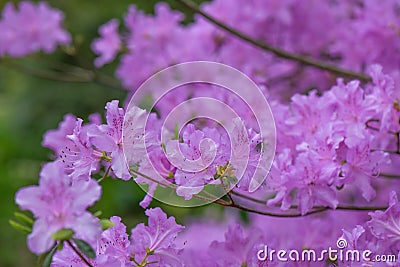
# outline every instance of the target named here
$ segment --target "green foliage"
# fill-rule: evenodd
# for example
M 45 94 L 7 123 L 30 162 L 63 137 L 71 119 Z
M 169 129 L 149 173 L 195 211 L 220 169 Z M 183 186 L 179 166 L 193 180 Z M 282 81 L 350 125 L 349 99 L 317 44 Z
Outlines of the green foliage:
M 74 231 L 71 229 L 70 229 L 65 228 L 61 229 L 55 233 L 50 236 L 55 240 L 63 241 L 71 239 L 74 234 Z
M 44 267 L 50 267 L 53 258 L 58 246 L 56 245 L 48 252 L 42 255 L 40 259 L 43 259 L 43 262 L 39 261 L 39 266 Z
M 88 257 L 93 259 L 94 258 L 96 257 L 96 254 L 94 250 L 88 243 L 83 240 L 75 238 L 73 238 L 73 240 L 76 245 L 81 252 Z
M 100 226 L 101 225 L 103 230 L 106 230 L 114 226 L 114 224 L 111 220 L 107 219 L 102 219 L 98 222 L 100 222 Z
M 32 227 L 34 222 L 33 219 L 26 215 L 20 212 L 16 212 L 15 211 L 14 216 L 22 222 L 26 224 L 31 227 L 31 225 Z
M 9 220 L 10 225 L 15 229 L 25 233 L 31 233 L 32 229 L 13 220 Z

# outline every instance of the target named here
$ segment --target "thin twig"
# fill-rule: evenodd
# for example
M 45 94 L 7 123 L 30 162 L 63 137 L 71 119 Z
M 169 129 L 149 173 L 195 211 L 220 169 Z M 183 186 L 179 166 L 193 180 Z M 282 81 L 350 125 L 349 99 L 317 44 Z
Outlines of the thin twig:
M 385 210 L 389 207 L 385 206 L 364 206 L 344 205 L 339 205 L 335 208 L 338 210 L 343 210 L 364 211 L 370 211 L 381 210 Z M 265 201 L 258 199 L 233 191 L 231 191 L 232 194 L 258 204 L 262 204 L 265 205 L 267 201 Z M 331 209 L 324 206 L 314 206 L 313 209 Z M 298 209 L 298 205 L 293 205 L 289 208 L 292 209 Z
M 249 196 L 232 190 L 231 193 L 232 195 L 236 195 L 237 196 L 248 200 L 253 202 L 265 205 L 266 203 L 267 202 L 256 198 L 254 198 Z
M 74 251 L 79 257 L 80 258 L 83 260 L 86 265 L 90 267 L 94 267 L 86 258 L 71 242 L 70 240 L 66 240 L 67 243 Z
M 268 216 L 275 217 L 299 217 L 313 214 L 329 210 L 332 208 L 321 206 L 314 206 L 312 210 L 305 214 L 299 213 L 300 212 L 292 213 L 287 213 L 283 212 L 279 213 L 259 210 L 241 205 L 236 203 L 231 198 L 231 203 L 218 199 L 214 200 L 205 198 L 205 197 L 197 195 L 193 195 L 193 197 L 198 198 L 202 200 L 208 201 L 227 207 L 231 207 L 239 209 L 245 211 Z M 335 208 L 338 210 L 365 211 L 386 210 L 387 206 L 350 206 L 341 205 Z M 158 184 L 162 185 L 171 189 L 175 189 L 178 187 L 174 184 L 165 184 L 161 182 L 156 180 L 149 176 L 135 170 L 131 170 L 132 172 L 145 178 Z M 241 197 L 259 204 L 266 204 L 266 202 L 261 200 L 256 199 L 234 191 L 230 191 L 231 194 Z M 291 210 L 298 208 L 297 204 L 290 207 Z
M 366 128 L 376 131 L 378 131 L 379 133 L 380 129 L 376 127 L 370 125 L 371 122 L 379 122 L 379 120 L 369 120 L 365 123 L 366 127 Z
M 318 213 L 325 211 L 329 209 L 328 207 L 323 207 L 315 209 L 312 210 L 304 214 L 299 213 L 301 212 L 291 213 L 277 213 L 265 211 L 263 211 L 247 207 L 237 204 L 233 204 L 228 207 L 232 207 L 237 208 L 241 210 L 258 214 L 263 215 L 274 217 L 301 217 L 313 214 Z
M 394 179 L 398 179 L 400 178 L 400 174 L 396 174 L 382 173 L 378 173 L 380 174 L 376 177 L 389 178 Z
M 359 211 L 371 211 L 384 210 L 388 209 L 388 206 L 363 206 L 345 205 L 340 205 L 335 208 L 338 210 L 342 210 Z
M 203 197 L 198 195 L 194 195 L 192 196 L 203 200 L 208 201 L 228 207 L 232 207 L 237 208 L 242 210 L 259 214 L 271 216 L 276 217 L 296 217 L 303 216 L 299 213 L 291 214 L 286 214 L 269 212 L 261 211 L 246 207 L 240 205 L 233 202 L 232 203 L 228 203 L 224 201 L 222 202 L 219 201 L 220 199 L 215 200 L 203 198 Z M 132 169 L 131 172 L 156 183 L 160 185 L 162 185 L 171 189 L 176 189 L 177 187 L 176 185 L 172 184 L 166 184 L 159 181 L 149 176 L 138 171 Z
M 335 65 L 330 64 L 308 57 L 295 54 L 270 45 L 259 40 L 257 40 L 235 29 L 216 19 L 200 9 L 195 3 L 190 0 L 175 0 L 177 1 L 195 13 L 199 14 L 212 23 L 239 38 L 251 44 L 264 50 L 272 53 L 279 57 L 294 61 L 299 62 L 305 65 L 311 66 L 316 68 L 329 71 L 336 74 L 359 79 L 359 80 L 367 82 L 371 81 L 371 77 L 362 73 L 357 72 L 350 70 L 341 68 Z
M 7 60 L 1 59 L 1 63 L 6 66 L 14 69 L 20 72 L 33 76 L 49 80 L 67 82 L 72 82 L 81 83 L 88 82 L 92 81 L 93 78 L 88 75 L 66 75 L 66 73 L 61 73 L 53 71 L 46 71 L 34 68 L 27 67 L 23 65 L 10 60 Z
M 229 188 L 227 188 L 223 180 L 223 179 L 222 175 L 219 179 L 222 187 L 223 187 L 224 191 L 226 195 L 229 199 L 230 200 L 229 205 L 234 203 L 234 201 L 230 193 L 230 192 Z
M 117 81 L 112 78 L 101 75 L 95 71 L 81 68 L 76 66 L 71 66 L 71 69 L 76 68 L 80 70 L 79 72 L 75 71 L 71 71 L 65 70 L 61 71 L 45 70 L 37 69 L 28 67 L 22 64 L 17 63 L 11 60 L 1 59 L 0 62 L 3 65 L 11 68 L 23 73 L 43 79 L 55 81 L 77 83 L 95 83 L 103 86 L 121 90 L 124 90 Z
M 379 123 L 380 121 L 375 119 L 372 119 L 368 120 L 365 124 L 366 128 L 379 132 L 380 132 L 380 129 L 377 127 L 375 127 L 369 124 L 372 122 L 376 122 Z M 390 135 L 395 135 L 396 139 L 399 134 L 399 132 L 395 132 L 390 130 L 386 133 L 392 134 Z
M 167 184 L 159 181 L 151 177 L 136 170 L 132 169 L 131 168 L 131 172 L 144 178 L 163 186 L 169 188 L 176 191 L 177 185 L 171 183 Z M 206 197 L 196 194 L 192 196 L 194 197 L 207 202 L 214 202 L 223 206 L 229 206 L 230 203 L 211 195 L 212 198 L 216 198 L 214 199 L 210 199 Z M 207 192 L 209 196 L 211 194 Z
M 175 189 L 178 187 L 174 184 L 170 183 L 166 184 L 151 177 L 136 170 L 132 169 L 130 169 L 130 173 L 131 172 L 137 175 L 142 176 L 142 177 L 158 184 L 171 189 Z
M 104 174 L 101 178 L 97 180 L 98 182 L 99 183 L 105 179 L 108 175 L 111 169 L 111 165 L 112 167 L 111 163 L 106 170 Z
M 253 208 L 246 207 L 238 204 L 233 204 L 229 206 L 231 207 L 238 208 L 238 209 L 258 214 L 265 215 L 273 217 L 300 217 L 318 213 L 329 210 L 334 210 L 328 207 L 318 206 L 314 206 L 312 210 L 304 214 L 297 212 L 299 213 L 277 213 L 265 211 L 258 210 Z M 368 206 L 339 206 L 335 208 L 337 209 L 336 210 L 359 211 L 368 211 L 385 210 L 389 207 L 385 206 L 376 206 L 372 207 Z M 299 207 L 296 205 L 294 205 L 289 208 L 292 209 L 296 209 Z

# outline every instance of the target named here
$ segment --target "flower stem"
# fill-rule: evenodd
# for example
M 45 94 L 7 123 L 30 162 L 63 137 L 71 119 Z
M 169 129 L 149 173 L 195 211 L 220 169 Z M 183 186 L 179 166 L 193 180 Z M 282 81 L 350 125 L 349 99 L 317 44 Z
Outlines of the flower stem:
M 213 200 L 202 196 L 196 195 L 192 196 L 203 200 L 208 201 L 227 207 L 231 207 L 239 209 L 245 211 L 268 216 L 275 217 L 300 217 L 322 212 L 328 210 L 333 210 L 332 208 L 323 206 L 314 206 L 311 211 L 307 212 L 306 214 L 302 214 L 299 212 L 292 213 L 284 212 L 275 212 L 259 210 L 254 208 L 247 207 L 237 203 L 233 200 L 232 195 L 234 195 L 250 201 L 254 203 L 266 205 L 266 201 L 257 199 L 235 191 L 227 192 L 228 196 L 231 201 L 227 202 L 220 199 Z M 361 211 L 367 211 L 384 210 L 388 208 L 387 206 L 365 206 L 343 205 L 336 206 L 336 210 Z M 135 170 L 130 171 L 158 184 L 165 186 L 171 189 L 175 189 L 178 187 L 174 184 L 165 184 L 147 175 Z M 299 206 L 295 205 L 290 206 L 290 211 L 297 210 Z
M 72 243 L 70 240 L 66 240 L 67 243 L 74 251 L 79 257 L 80 258 L 81 258 L 86 265 L 90 267 L 94 267 L 86 258 Z
M 378 173 L 380 174 L 376 177 L 388 178 L 395 179 L 400 179 L 400 174 L 395 174 L 383 173 Z
M 106 170 L 103 176 L 99 179 L 98 178 L 98 183 L 99 183 L 105 179 L 108 175 L 111 169 L 111 163 Z
M 177 185 L 170 183 L 167 184 L 157 180 L 151 177 L 136 170 L 133 169 L 129 170 L 133 173 L 142 177 L 158 184 L 171 189 L 176 191 Z M 211 194 L 207 192 L 203 192 L 212 198 L 208 198 L 204 196 L 199 195 L 197 194 L 192 196 L 194 197 L 201 200 L 208 202 L 214 202 L 221 205 L 225 206 L 229 206 L 230 203 L 218 198 Z
M 328 210 L 330 208 L 326 207 L 322 207 L 316 208 L 312 210 L 305 214 L 301 214 L 300 212 L 292 213 L 278 213 L 266 211 L 262 211 L 257 209 L 246 207 L 239 204 L 234 203 L 228 207 L 233 207 L 241 210 L 249 212 L 272 217 L 284 217 L 282 218 L 289 217 L 302 217 L 313 214 Z
M 110 87 L 115 89 L 124 90 L 119 83 L 119 82 L 110 77 L 108 77 L 101 75 L 95 71 L 75 66 L 68 67 L 75 70 L 71 72 L 68 68 L 58 71 L 48 70 L 31 68 L 24 65 L 16 62 L 12 60 L 1 58 L 0 63 L 7 67 L 11 68 L 22 73 L 48 80 L 65 82 L 78 83 L 95 83 L 106 87 Z M 80 71 L 76 71 L 77 68 Z
M 236 196 L 241 197 L 248 200 L 256 203 L 263 204 L 265 205 L 266 203 L 266 201 L 254 198 L 238 192 L 232 190 L 231 193 L 231 194 Z

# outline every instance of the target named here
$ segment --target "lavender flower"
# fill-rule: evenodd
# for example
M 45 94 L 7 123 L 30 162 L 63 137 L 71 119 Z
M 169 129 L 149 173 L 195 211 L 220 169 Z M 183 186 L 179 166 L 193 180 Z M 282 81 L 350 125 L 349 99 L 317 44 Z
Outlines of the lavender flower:
M 75 236 L 85 240 L 90 243 L 95 242 L 100 234 L 100 226 L 98 222 L 86 209 L 100 198 L 101 189 L 95 180 L 90 179 L 77 181 L 72 184 L 71 178 L 65 174 L 63 166 L 60 162 L 47 163 L 42 169 L 38 186 L 29 186 L 18 191 L 15 198 L 17 204 L 24 210 L 28 210 L 32 212 L 36 219 L 34 224 L 32 233 L 28 236 L 28 245 L 30 250 L 36 254 L 40 254 L 49 250 L 55 241 L 51 236 L 59 230 L 65 228 L 71 229 L 75 232 Z
M 41 50 L 47 53 L 53 52 L 58 44 L 65 45 L 71 42 L 71 36 L 61 26 L 63 19 L 63 13 L 58 10 L 50 8 L 46 2 L 40 2 L 37 4 L 27 1 L 22 1 L 19 5 L 17 10 L 12 3 L 8 3 L 4 8 L 2 14 L 2 18 L 0 21 L 0 55 L 6 54 L 15 57 L 20 57 Z

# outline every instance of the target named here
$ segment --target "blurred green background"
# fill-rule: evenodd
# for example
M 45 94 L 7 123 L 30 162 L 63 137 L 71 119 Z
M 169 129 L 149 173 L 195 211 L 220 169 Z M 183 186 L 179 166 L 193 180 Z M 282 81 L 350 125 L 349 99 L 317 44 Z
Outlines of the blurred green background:
M 90 49 L 90 42 L 98 36 L 97 30 L 99 26 L 112 18 L 118 18 L 122 23 L 122 17 L 127 11 L 129 4 L 136 4 L 139 8 L 151 13 L 156 0 L 120 0 L 116 1 L 94 0 L 60 0 L 58 1 L 49 1 L 49 5 L 62 10 L 65 14 L 65 26 L 75 40 L 77 50 L 70 56 L 60 50 L 50 55 L 40 53 L 19 59 L 0 59 L 0 201 L 1 205 L 0 220 L 0 267 L 19 266 L 34 266 L 37 258 L 28 251 L 25 241 L 25 235 L 11 228 L 8 221 L 13 218 L 13 213 L 19 209 L 14 203 L 14 195 L 20 187 L 37 183 L 41 165 L 45 162 L 51 160 L 51 151 L 41 147 L 42 136 L 47 130 L 57 128 L 65 113 L 71 113 L 86 120 L 88 115 L 97 112 L 103 114 L 105 103 L 113 99 L 123 100 L 128 95 L 126 91 L 105 86 L 94 83 L 78 83 L 54 81 L 37 77 L 28 73 L 51 67 L 55 63 L 66 63 L 92 69 L 94 56 Z M 142 209 L 138 206 L 138 202 L 143 198 L 144 193 L 133 181 L 125 182 L 117 180 L 106 179 L 103 183 L 103 196 L 101 200 L 92 210 L 102 210 L 104 218 L 114 215 L 120 215 L 129 228 L 141 221 L 145 220 Z M 200 214 L 204 208 L 197 208 L 192 210 L 163 206 L 169 215 L 175 215 L 180 223 L 187 213 Z M 98 71 L 103 75 L 112 76 L 116 67 L 116 62 Z M 173 0 L 168 2 L 175 8 L 179 8 Z M 0 10 L 7 2 L 0 0 Z M 152 207 L 161 204 L 153 202 Z

